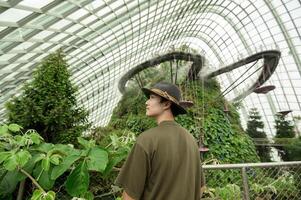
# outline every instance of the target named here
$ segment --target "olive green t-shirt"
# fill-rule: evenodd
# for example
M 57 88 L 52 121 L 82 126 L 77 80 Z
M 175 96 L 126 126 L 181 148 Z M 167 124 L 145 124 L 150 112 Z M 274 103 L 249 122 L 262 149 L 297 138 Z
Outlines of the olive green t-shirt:
M 189 132 L 174 121 L 163 121 L 156 127 L 143 132 L 138 138 L 122 168 L 115 182 L 115 184 L 124 189 L 127 193 L 130 196 L 136 200 L 200 200 L 200 163 L 198 147 L 193 137 Z

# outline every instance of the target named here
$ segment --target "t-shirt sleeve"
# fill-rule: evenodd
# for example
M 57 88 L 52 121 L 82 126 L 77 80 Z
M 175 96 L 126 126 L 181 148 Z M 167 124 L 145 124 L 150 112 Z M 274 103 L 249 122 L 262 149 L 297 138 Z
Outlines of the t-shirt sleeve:
M 140 144 L 136 143 L 133 147 L 125 162 L 122 167 L 120 172 L 115 182 L 116 185 L 123 188 L 127 193 L 128 195 L 136 200 L 140 199 L 144 191 L 144 189 L 148 174 L 150 166 L 148 160 L 149 160 L 148 156 L 146 152 Z

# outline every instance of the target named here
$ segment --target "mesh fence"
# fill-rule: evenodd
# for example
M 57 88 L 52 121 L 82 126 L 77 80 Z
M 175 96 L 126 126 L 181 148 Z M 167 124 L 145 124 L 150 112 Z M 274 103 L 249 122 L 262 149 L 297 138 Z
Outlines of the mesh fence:
M 243 164 L 239 165 L 233 164 L 234 165 L 208 166 L 203 166 L 204 173 L 205 186 L 203 186 L 201 190 L 202 194 L 202 199 L 206 199 L 237 200 L 241 199 L 268 200 L 301 200 L 301 162 L 285 162 L 283 163 L 275 163 Z

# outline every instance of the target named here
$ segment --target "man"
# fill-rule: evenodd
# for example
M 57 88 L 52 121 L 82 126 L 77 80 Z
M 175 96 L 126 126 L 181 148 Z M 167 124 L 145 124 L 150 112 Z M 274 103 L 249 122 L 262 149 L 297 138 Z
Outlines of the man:
M 115 184 L 123 188 L 123 200 L 200 200 L 200 164 L 198 147 L 196 142 L 193 137 L 189 132 L 174 121 L 174 117 L 180 114 L 185 114 L 186 110 L 180 105 L 181 95 L 179 88 L 173 84 L 161 82 L 154 85 L 151 89 L 143 88 L 144 94 L 149 98 L 146 102 L 146 115 L 155 118 L 158 126 L 150 129 L 142 133 L 138 138 L 122 168 L 115 182 Z

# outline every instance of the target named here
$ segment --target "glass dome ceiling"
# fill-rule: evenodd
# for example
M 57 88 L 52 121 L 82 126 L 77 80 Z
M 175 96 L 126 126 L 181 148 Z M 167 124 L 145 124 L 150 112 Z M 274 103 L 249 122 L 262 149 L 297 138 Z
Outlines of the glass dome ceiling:
M 78 102 L 90 111 L 90 120 L 96 126 L 103 126 L 109 121 L 112 111 L 119 101 L 121 94 L 118 90 L 118 82 L 123 75 L 136 66 L 159 55 L 163 55 L 170 51 L 170 47 L 178 47 L 186 45 L 197 50 L 208 62 L 208 70 L 216 70 L 256 53 L 268 50 L 278 50 L 282 53 L 278 66 L 272 76 L 264 85 L 273 85 L 277 88 L 265 95 L 252 93 L 243 100 L 240 111 L 243 127 L 246 123 L 249 109 L 255 107 L 259 109 L 265 123 L 266 132 L 274 135 L 274 114 L 280 111 L 293 110 L 287 115 L 292 119 L 297 116 L 301 116 L 301 20 L 301 2 L 297 0 L 272 1 L 266 0 L 164 0 L 157 1 L 141 0 L 40 0 L 14 0 L 6 1 L 0 0 L 0 118 L 2 122 L 5 118 L 4 103 L 13 95 L 17 95 L 23 83 L 29 80 L 34 69 L 44 57 L 60 48 L 66 53 L 72 76 L 72 80 L 79 88 Z M 222 90 L 228 87 L 246 71 L 250 65 L 246 65 L 231 72 L 219 75 L 218 79 L 222 86 Z M 240 90 L 249 86 L 251 80 L 244 82 L 225 96 L 230 100 L 237 96 Z

